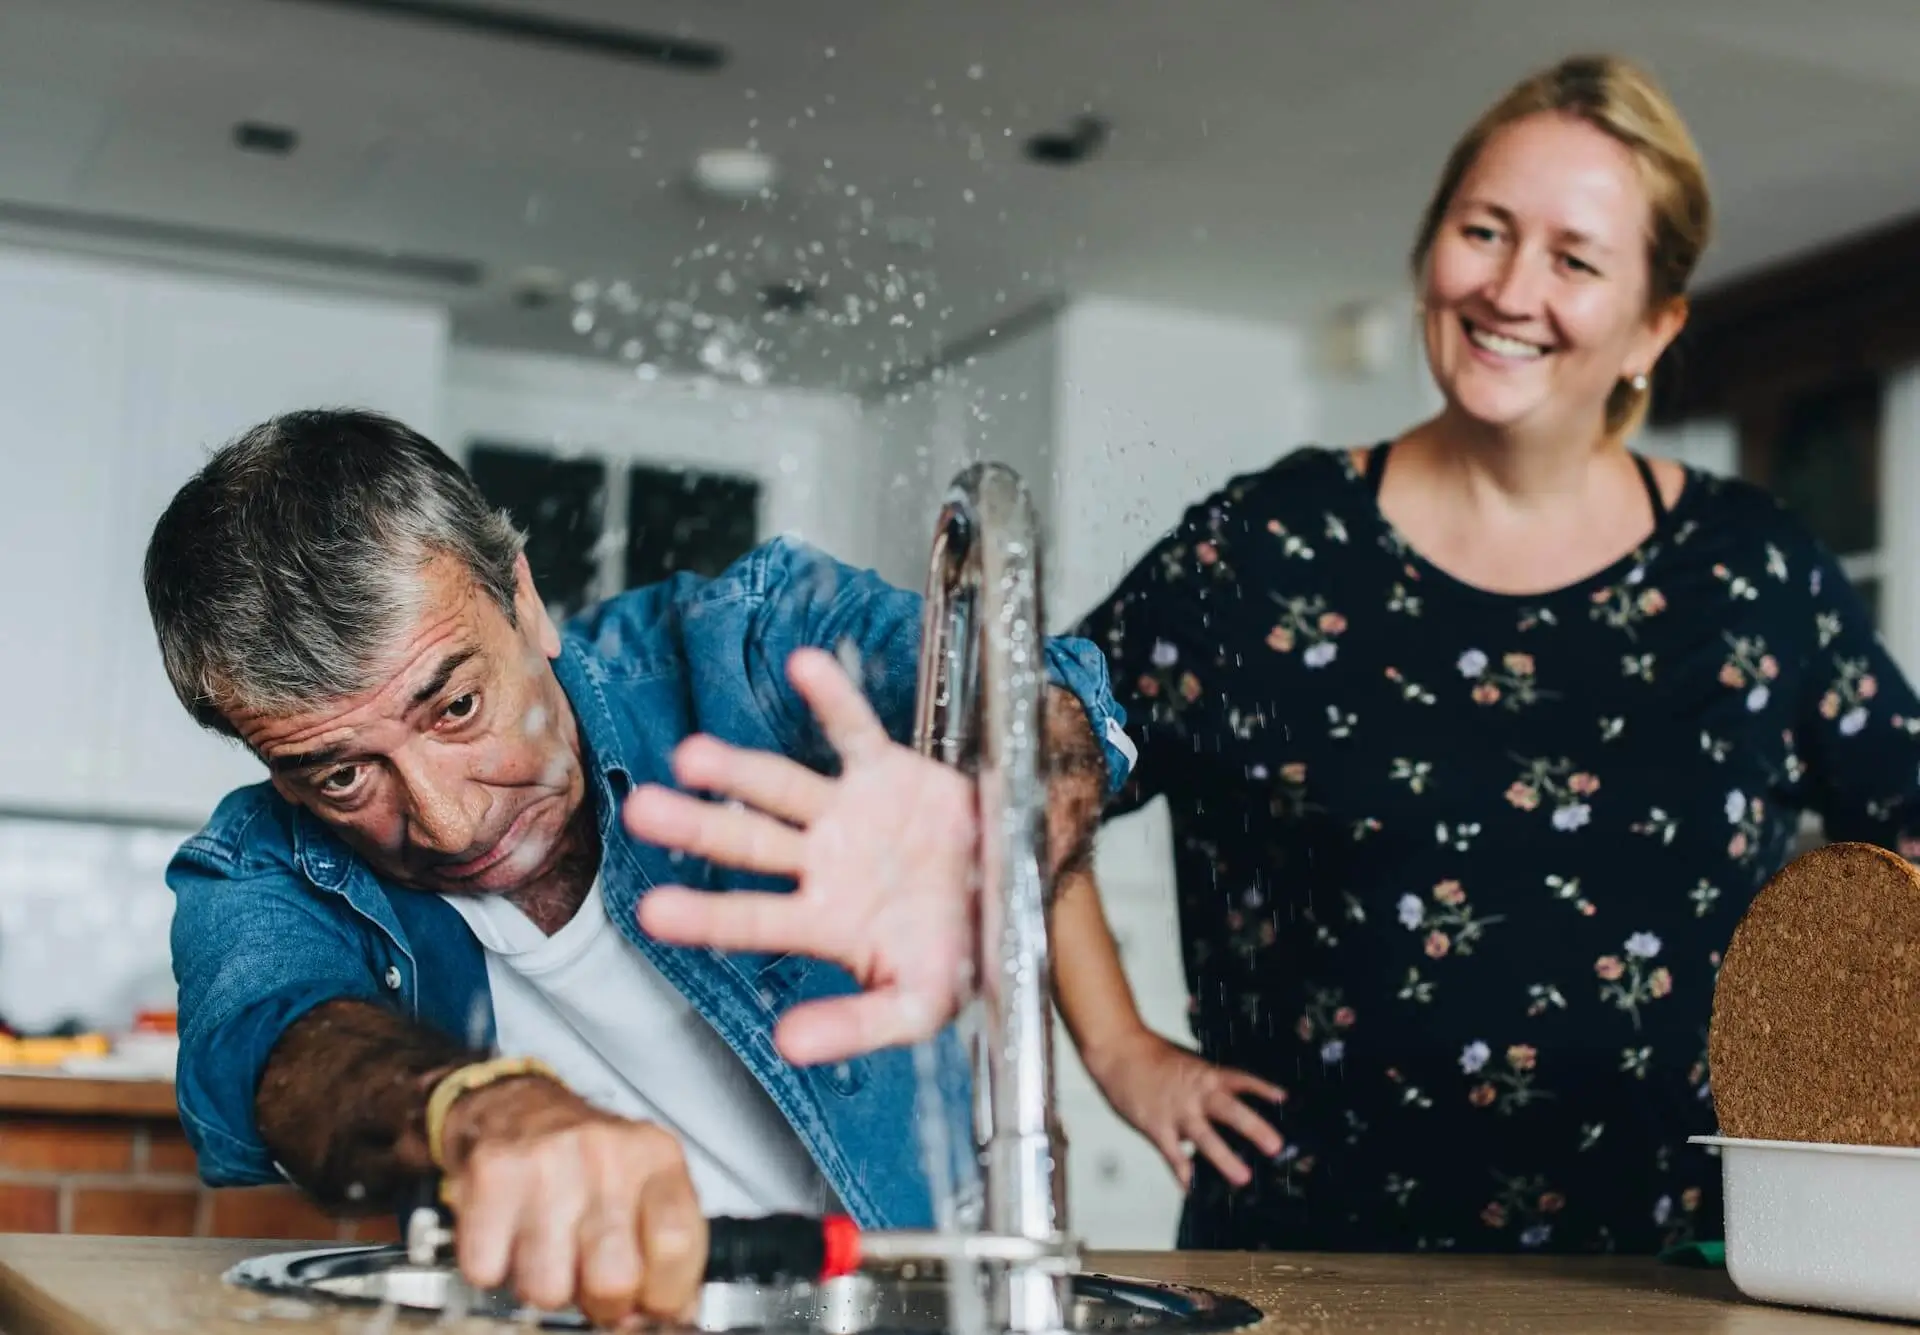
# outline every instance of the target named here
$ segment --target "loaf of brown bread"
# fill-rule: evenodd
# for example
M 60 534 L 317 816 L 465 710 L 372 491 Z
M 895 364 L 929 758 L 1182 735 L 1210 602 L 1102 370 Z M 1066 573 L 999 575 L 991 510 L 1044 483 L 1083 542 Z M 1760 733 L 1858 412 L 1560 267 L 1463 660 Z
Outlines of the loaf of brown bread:
M 1708 1038 L 1711 1088 L 1721 1134 L 1729 1137 L 1865 1145 L 1920 1147 L 1920 871 L 1901 857 L 1870 844 L 1838 843 L 1813 850 L 1781 870 L 1756 897 L 1734 933 L 1718 977 Z

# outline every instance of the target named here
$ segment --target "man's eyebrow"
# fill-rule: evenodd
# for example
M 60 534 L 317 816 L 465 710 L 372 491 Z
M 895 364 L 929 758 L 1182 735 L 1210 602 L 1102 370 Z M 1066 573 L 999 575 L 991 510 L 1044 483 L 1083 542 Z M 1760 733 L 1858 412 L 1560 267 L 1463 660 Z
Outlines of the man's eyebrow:
M 478 649 L 470 647 L 453 653 L 442 660 L 431 679 L 413 694 L 411 703 L 414 708 L 426 703 L 441 692 L 458 669 L 477 655 Z
M 347 754 L 346 747 L 331 747 L 312 752 L 276 757 L 269 762 L 270 769 L 277 773 L 284 773 L 314 768 L 334 763 Z

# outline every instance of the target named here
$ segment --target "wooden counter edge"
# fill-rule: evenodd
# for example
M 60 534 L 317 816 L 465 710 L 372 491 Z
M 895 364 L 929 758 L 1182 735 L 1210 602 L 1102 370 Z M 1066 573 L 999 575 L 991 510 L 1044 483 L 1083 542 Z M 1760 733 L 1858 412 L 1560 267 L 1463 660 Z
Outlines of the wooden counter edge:
M 48 1294 L 27 1275 L 4 1261 L 0 1261 L 0 1335 L 12 1335 L 16 1332 L 30 1332 L 37 1335 L 110 1335 L 89 1318 Z
M 144 1119 L 177 1119 L 179 1113 L 172 1081 L 104 1079 L 77 1076 L 0 1074 L 0 1115 L 20 1113 Z

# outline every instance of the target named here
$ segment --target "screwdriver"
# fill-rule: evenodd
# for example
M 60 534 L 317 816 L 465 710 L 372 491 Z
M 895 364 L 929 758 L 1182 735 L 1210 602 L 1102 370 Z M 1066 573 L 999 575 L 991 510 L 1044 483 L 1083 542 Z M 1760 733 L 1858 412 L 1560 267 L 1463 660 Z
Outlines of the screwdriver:
M 718 1217 L 709 1219 L 709 1255 L 704 1279 L 708 1282 L 753 1281 L 766 1283 L 797 1280 L 819 1282 L 854 1274 L 871 1262 L 957 1261 L 966 1260 L 1037 1264 L 1059 1261 L 1063 1266 L 1073 1261 L 1065 1247 L 1012 1235 L 924 1231 L 863 1231 L 849 1216 L 778 1214 L 751 1218 Z
M 949 1261 L 966 1260 L 1068 1266 L 1075 1262 L 1068 1247 L 1012 1235 L 922 1231 L 864 1231 L 845 1215 L 776 1214 L 758 1217 L 716 1217 L 708 1219 L 709 1249 L 703 1282 L 820 1282 L 857 1273 L 869 1262 Z M 416 1208 L 409 1220 L 407 1243 L 409 1262 L 421 1266 L 434 1265 L 453 1240 L 453 1232 L 435 1208 Z

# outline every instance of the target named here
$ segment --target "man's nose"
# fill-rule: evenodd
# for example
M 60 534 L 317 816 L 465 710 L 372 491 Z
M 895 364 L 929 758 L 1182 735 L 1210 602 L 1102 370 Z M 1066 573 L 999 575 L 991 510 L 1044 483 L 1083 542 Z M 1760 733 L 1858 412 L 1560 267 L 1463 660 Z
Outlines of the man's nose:
M 486 795 L 462 773 L 441 772 L 418 757 L 393 758 L 407 796 L 408 842 L 417 848 L 450 858 L 471 852 L 482 831 L 486 809 Z

